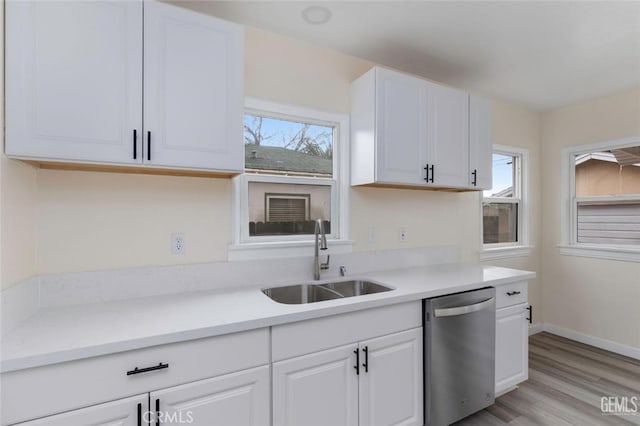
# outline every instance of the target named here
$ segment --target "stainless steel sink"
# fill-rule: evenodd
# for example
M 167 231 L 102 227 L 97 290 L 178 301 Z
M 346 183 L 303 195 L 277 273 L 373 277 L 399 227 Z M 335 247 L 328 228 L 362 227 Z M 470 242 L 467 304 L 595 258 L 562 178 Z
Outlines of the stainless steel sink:
M 336 292 L 318 285 L 304 284 L 281 287 L 278 287 L 263 289 L 262 292 L 276 302 L 287 304 L 300 304 L 311 303 L 335 299 L 345 297 Z
M 373 282 L 362 280 L 350 280 L 348 281 L 333 282 L 331 283 L 323 284 L 320 286 L 336 291 L 345 297 L 349 297 L 384 292 L 392 290 L 392 288 Z
M 287 304 L 298 304 L 313 303 L 317 302 L 383 292 L 392 290 L 392 288 L 368 281 L 360 280 L 349 280 L 319 284 L 303 284 L 263 289 L 262 292 L 273 300 L 280 303 Z

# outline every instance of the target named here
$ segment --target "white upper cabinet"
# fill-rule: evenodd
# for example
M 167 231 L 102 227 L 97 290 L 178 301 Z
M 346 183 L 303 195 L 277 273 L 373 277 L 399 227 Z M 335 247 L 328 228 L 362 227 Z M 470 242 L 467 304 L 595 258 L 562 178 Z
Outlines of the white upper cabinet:
M 440 187 L 463 187 L 468 185 L 469 131 L 469 97 L 467 93 L 430 83 L 424 83 L 428 85 L 427 93 L 428 107 L 426 116 L 427 126 L 427 149 L 426 166 L 429 172 L 429 180 L 428 184 Z
M 151 165 L 239 171 L 243 169 L 242 121 L 243 117 L 243 29 L 238 25 L 169 5 L 155 2 L 146 2 L 144 8 L 145 23 L 144 28 L 144 93 L 145 161 Z
M 474 187 L 481 190 L 491 189 L 492 185 L 492 108 L 491 101 L 474 95 L 470 95 L 469 107 L 470 127 L 469 167 L 470 171 L 469 178 L 470 176 L 469 184 Z
M 376 112 L 375 120 L 377 124 L 376 135 L 380 142 L 376 154 L 377 166 L 376 175 L 378 181 L 393 183 L 403 183 L 412 182 L 417 184 L 424 183 L 424 176 L 421 169 L 425 161 L 426 118 L 426 88 L 423 81 L 383 69 L 379 69 L 375 74 Z
M 491 103 L 476 97 L 470 97 L 468 93 L 446 87 L 413 76 L 382 68 L 376 67 L 352 83 L 351 90 L 351 185 L 400 186 L 461 190 L 483 190 L 486 179 L 491 180 Z
M 241 26 L 177 7 L 152 1 L 131 1 L 107 0 L 60 2 L 13 1 L 7 3 L 6 153 L 11 156 L 33 159 L 114 165 L 138 165 L 159 168 L 193 169 L 236 173 L 243 169 L 242 123 L 243 105 L 243 31 Z
M 10 155 L 48 159 L 132 164 L 141 162 L 140 144 L 134 159 L 134 130 L 138 139 L 142 131 L 142 2 L 118 1 L 87 2 L 9 1 L 6 5 L 6 153 Z

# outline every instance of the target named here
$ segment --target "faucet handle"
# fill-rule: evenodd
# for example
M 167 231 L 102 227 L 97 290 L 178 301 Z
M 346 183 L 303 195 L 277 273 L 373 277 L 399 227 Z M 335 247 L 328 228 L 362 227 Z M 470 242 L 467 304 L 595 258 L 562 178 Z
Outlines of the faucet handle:
M 339 272 L 340 270 L 340 275 L 344 277 L 346 275 L 347 271 L 347 270 L 346 266 L 340 266 Z
M 321 263 L 320 268 L 320 269 L 324 270 L 328 270 L 330 266 L 330 255 L 327 255 L 327 259 L 326 263 Z

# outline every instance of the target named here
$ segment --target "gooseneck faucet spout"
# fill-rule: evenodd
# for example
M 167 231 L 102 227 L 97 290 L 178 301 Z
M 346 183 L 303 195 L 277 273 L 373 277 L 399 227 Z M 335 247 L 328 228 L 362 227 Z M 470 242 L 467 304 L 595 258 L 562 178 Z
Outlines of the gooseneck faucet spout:
M 317 219 L 315 223 L 315 232 L 314 230 L 315 237 L 314 242 L 315 240 L 314 248 L 315 246 L 314 255 L 314 280 L 320 280 L 320 271 L 323 270 L 329 269 L 330 256 L 328 254 L 326 263 L 321 263 L 320 261 L 319 250 L 327 250 L 327 244 L 326 235 L 324 229 L 323 221 L 321 219 Z

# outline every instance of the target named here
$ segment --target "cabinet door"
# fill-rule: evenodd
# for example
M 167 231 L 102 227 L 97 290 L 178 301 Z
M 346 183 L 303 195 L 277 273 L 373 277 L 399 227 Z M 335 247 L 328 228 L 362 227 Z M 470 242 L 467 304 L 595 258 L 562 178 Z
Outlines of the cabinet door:
M 358 422 L 358 377 L 354 368 L 356 360 L 357 345 L 354 344 L 273 363 L 273 426 L 356 426 Z
M 427 124 L 427 150 L 426 163 L 434 167 L 433 174 L 433 186 L 441 186 L 464 187 L 468 186 L 469 146 L 469 97 L 467 93 L 429 83 L 425 83 L 429 86 L 427 90 L 428 104 L 426 116 Z
M 411 184 L 425 184 L 425 176 L 424 163 L 426 144 L 425 122 L 426 114 L 426 86 L 423 80 L 399 73 L 383 69 L 376 69 L 376 164 L 376 181 L 384 183 Z
M 30 426 L 84 426 L 88 425 L 97 426 L 138 426 L 145 423 L 145 419 L 149 417 L 148 408 L 148 394 L 144 394 L 128 398 L 76 410 L 23 423 L 19 423 L 19 425 Z
M 134 158 L 134 130 L 139 143 L 142 128 L 142 1 L 10 1 L 6 3 L 6 151 L 7 155 L 45 159 L 116 163 L 137 163 L 141 161 L 140 144 Z
M 360 343 L 361 354 L 360 359 L 362 363 L 359 386 L 360 414 L 360 426 L 415 425 L 423 425 L 423 368 L 422 345 L 422 327 L 367 341 Z
M 147 1 L 144 10 L 144 92 L 145 162 L 152 165 L 162 166 L 207 169 L 240 172 L 243 168 L 243 29 L 238 25 L 171 5 Z
M 528 379 L 528 341 L 527 304 L 521 304 L 510 307 L 496 310 L 496 368 L 495 391 L 496 395 Z
M 470 166 L 469 181 L 469 186 L 481 190 L 490 189 L 492 186 L 492 105 L 490 100 L 471 95 L 469 108 L 470 126 L 470 146 L 469 151 L 470 155 L 469 162 Z
M 151 409 L 159 416 L 160 424 L 167 425 L 191 424 L 195 426 L 223 425 L 228 426 L 266 426 L 270 424 L 269 419 L 270 410 L 269 405 L 269 366 L 264 366 L 242 371 L 235 373 L 199 381 L 150 393 Z

